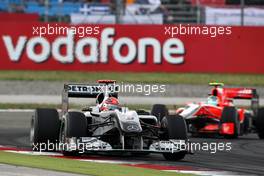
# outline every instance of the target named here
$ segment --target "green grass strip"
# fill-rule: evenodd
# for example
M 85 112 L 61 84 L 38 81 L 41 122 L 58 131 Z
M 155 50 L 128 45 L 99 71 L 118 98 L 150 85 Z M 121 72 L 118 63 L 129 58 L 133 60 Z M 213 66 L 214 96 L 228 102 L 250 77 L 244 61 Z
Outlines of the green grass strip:
M 152 83 L 175 84 L 207 84 L 210 82 L 222 82 L 228 85 L 239 85 L 264 86 L 264 75 L 244 74 L 222 74 L 190 73 L 133 73 L 109 72 L 81 72 L 73 71 L 69 72 L 65 71 L 0 71 L 0 80 L 24 80 L 31 81 L 38 80 L 51 81 L 74 82 L 94 82 L 99 79 L 114 79 L 121 83 L 121 82 L 128 83 Z
M 18 154 L 0 151 L 0 163 L 2 163 L 21 166 L 44 169 L 57 171 L 82 174 L 96 176 L 181 176 L 181 175 L 185 176 L 186 174 L 175 173 L 169 172 L 150 169 L 138 168 L 126 166 L 115 164 L 109 164 L 101 163 L 87 162 L 68 159 L 57 158 L 45 156 L 35 156 L 22 154 Z

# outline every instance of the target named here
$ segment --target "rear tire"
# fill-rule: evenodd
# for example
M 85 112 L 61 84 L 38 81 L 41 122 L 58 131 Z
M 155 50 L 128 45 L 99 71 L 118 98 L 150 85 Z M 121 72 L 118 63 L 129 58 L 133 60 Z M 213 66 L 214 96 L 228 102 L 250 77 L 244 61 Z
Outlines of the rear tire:
M 259 108 L 257 114 L 256 123 L 256 127 L 258 135 L 260 139 L 264 139 L 264 108 Z
M 240 124 L 237 111 L 235 107 L 224 107 L 221 118 L 221 124 L 226 123 L 233 123 L 234 125 L 234 134 L 229 135 L 229 134 L 224 135 L 224 137 L 229 138 L 237 138 L 239 134 L 239 130 L 240 130 L 239 128 Z
M 244 120 L 242 124 L 240 126 L 240 131 L 241 135 L 248 134 L 250 131 L 250 120 L 252 120 L 252 118 L 251 114 L 247 113 L 245 113 L 244 116 Z
M 187 140 L 187 128 L 185 120 L 180 116 L 178 115 L 167 115 L 162 121 L 162 128 L 164 129 L 164 133 L 162 138 L 166 140 L 173 139 L 183 140 Z M 171 153 L 163 153 L 164 158 L 167 160 L 172 161 L 176 161 L 180 160 L 184 158 L 187 152 L 185 151 L 179 151 L 181 152 Z
M 157 117 L 158 121 L 161 122 L 164 117 L 169 115 L 169 113 L 167 107 L 163 104 L 154 104 L 153 106 L 150 114 L 156 117 Z
M 60 124 L 59 115 L 56 109 L 35 109 L 35 114 L 32 118 L 31 122 L 30 139 L 31 146 L 32 146 L 34 151 L 38 151 L 40 150 L 39 145 L 41 144 L 45 144 L 46 146 L 46 151 L 48 150 L 48 146 L 47 148 L 48 142 L 50 145 L 53 144 L 55 145 L 58 142 L 59 138 L 59 132 Z M 34 146 L 38 145 L 38 148 L 34 147 Z
M 62 128 L 61 131 L 61 140 L 64 144 L 65 142 L 65 138 L 69 138 L 76 137 L 76 138 L 83 137 L 87 136 L 87 120 L 84 114 L 80 112 L 68 112 L 68 115 L 66 115 L 66 119 L 63 122 Z M 74 156 L 79 155 L 79 151 L 78 150 L 70 151 L 62 150 L 63 155 L 68 156 Z

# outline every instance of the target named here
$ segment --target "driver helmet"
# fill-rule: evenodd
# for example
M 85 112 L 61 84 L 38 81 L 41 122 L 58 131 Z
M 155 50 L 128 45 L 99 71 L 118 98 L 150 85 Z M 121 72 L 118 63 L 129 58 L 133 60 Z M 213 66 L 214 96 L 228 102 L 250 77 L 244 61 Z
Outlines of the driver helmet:
M 118 99 L 114 97 L 110 97 L 108 98 L 104 101 L 102 103 L 100 109 L 100 111 L 109 111 L 117 109 L 119 110 L 120 109 L 120 105 Z
M 216 96 L 209 96 L 207 99 L 207 103 L 211 105 L 217 106 L 218 104 L 218 97 Z

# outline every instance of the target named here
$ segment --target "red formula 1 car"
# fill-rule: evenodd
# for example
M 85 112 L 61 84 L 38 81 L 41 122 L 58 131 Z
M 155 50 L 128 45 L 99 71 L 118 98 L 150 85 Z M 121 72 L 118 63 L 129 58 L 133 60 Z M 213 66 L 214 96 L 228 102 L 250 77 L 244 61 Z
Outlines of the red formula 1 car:
M 239 136 L 252 132 L 257 132 L 260 138 L 263 139 L 264 137 L 264 108 L 259 108 L 259 102 L 258 95 L 256 89 L 248 88 L 227 88 L 221 83 L 210 83 L 209 85 L 213 87 L 206 102 L 192 103 L 187 104 L 187 106 L 176 110 L 176 113 L 183 117 L 185 119 L 188 126 L 188 131 L 194 136 L 208 134 L 215 134 L 230 138 L 236 138 Z M 243 108 L 239 108 L 235 107 L 234 103 L 234 99 L 245 99 L 251 100 L 251 109 L 249 110 Z

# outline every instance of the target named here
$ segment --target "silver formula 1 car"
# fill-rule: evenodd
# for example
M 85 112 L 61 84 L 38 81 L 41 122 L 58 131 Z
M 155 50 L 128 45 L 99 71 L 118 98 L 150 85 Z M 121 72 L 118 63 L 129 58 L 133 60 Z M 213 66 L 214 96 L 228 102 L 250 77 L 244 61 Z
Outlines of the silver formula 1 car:
M 168 160 L 178 160 L 183 159 L 188 152 L 186 146 L 188 142 L 187 135 L 187 129 L 183 117 L 164 114 L 166 110 L 162 109 L 158 106 L 154 106 L 151 113 L 143 110 L 131 110 L 126 107 L 122 107 L 119 103 L 117 90 L 115 85 L 115 81 L 109 80 L 102 80 L 97 83 L 92 85 L 84 84 L 65 84 L 62 95 L 62 110 L 60 114 L 56 109 L 36 109 L 35 114 L 32 118 L 30 138 L 31 144 L 33 150 L 59 150 L 65 155 L 74 155 L 84 153 L 97 153 L 99 152 L 140 154 L 157 153 L 161 153 Z M 91 107 L 86 107 L 79 111 L 69 111 L 69 97 L 88 98 L 96 98 L 96 105 Z

